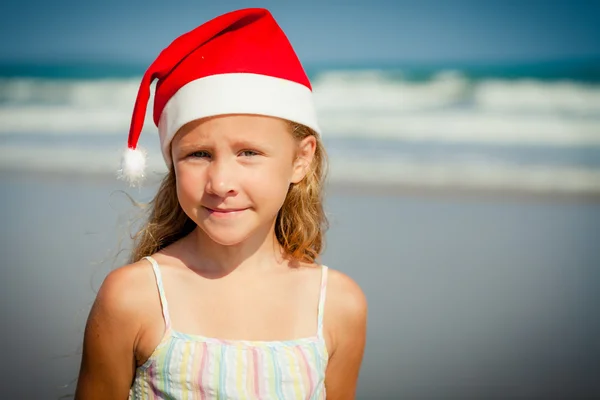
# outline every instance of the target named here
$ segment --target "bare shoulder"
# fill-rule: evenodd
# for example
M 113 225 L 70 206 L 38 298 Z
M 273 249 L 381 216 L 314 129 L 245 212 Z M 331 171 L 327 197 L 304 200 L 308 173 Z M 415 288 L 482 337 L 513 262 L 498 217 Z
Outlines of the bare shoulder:
M 358 284 L 351 278 L 347 275 L 335 269 L 329 268 L 328 272 L 327 295 L 325 305 L 325 310 L 324 321 L 326 330 L 332 344 L 331 355 L 344 346 L 349 340 L 354 342 L 354 346 L 361 346 L 365 339 L 368 309 L 366 296 Z
M 153 275 L 152 271 L 147 261 L 138 261 L 138 262 L 120 267 L 107 274 L 98 292 L 95 304 L 109 309 L 119 315 L 132 316 L 130 315 L 140 312 L 139 307 L 146 303 L 152 293 Z
M 143 326 L 149 299 L 152 272 L 143 262 L 120 267 L 110 272 L 103 281 L 89 315 L 85 330 L 81 365 L 75 398 L 89 399 L 104 398 L 125 398 L 134 375 L 135 351 L 140 332 Z
M 347 275 L 335 269 L 328 268 L 327 302 L 329 307 L 343 320 L 352 320 L 360 322 L 366 316 L 367 310 L 367 302 L 365 294 L 358 284 L 351 278 Z
M 337 399 L 347 399 L 354 398 L 359 372 L 366 343 L 367 317 L 367 301 L 364 293 L 357 283 L 347 275 L 334 269 L 329 269 L 324 327 L 329 335 L 331 346 L 329 353 L 329 360 L 326 372 L 325 385 L 327 389 L 328 398 Z
M 153 309 L 157 307 L 158 301 L 156 293 L 156 286 L 151 266 L 147 261 L 143 260 L 131 264 L 122 266 L 108 273 L 99 289 L 89 317 L 91 323 L 95 322 L 104 324 L 111 323 L 117 324 L 123 328 L 119 330 L 120 334 L 130 336 L 136 342 L 141 331 L 148 324 L 150 316 L 154 316 Z

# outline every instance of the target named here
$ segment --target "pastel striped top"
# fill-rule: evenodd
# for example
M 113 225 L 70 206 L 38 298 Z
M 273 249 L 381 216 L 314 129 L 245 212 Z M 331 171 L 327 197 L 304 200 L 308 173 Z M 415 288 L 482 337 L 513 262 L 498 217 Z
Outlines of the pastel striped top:
M 135 377 L 129 393 L 129 399 L 185 399 L 189 400 L 204 399 L 325 399 L 325 372 L 328 360 L 328 354 L 323 334 L 323 315 L 327 281 L 327 266 L 322 267 L 320 293 L 317 316 L 317 335 L 289 341 L 264 341 L 224 340 L 179 332 L 172 328 L 159 266 L 153 258 L 145 257 L 152 265 L 159 293 L 166 330 L 163 338 L 147 361 L 136 369 Z

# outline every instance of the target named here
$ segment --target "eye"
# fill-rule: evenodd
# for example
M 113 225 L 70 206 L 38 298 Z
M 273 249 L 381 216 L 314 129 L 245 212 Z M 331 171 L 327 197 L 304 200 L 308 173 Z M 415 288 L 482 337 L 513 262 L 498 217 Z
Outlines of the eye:
M 244 150 L 240 152 L 240 156 L 241 155 L 245 157 L 252 157 L 260 154 L 256 151 L 252 150 Z
M 206 151 L 196 151 L 189 154 L 188 157 L 197 158 L 210 158 L 210 153 Z

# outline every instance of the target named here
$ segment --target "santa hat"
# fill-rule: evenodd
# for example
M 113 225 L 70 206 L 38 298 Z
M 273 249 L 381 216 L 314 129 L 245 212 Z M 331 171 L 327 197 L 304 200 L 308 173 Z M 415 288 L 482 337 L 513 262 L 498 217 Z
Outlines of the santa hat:
M 277 117 L 305 125 L 319 133 L 311 86 L 307 76 L 287 37 L 269 12 L 264 9 L 244 9 L 225 14 L 207 22 L 173 41 L 150 66 L 143 76 L 133 111 L 127 147 L 123 156 L 120 176 L 134 186 L 143 179 L 146 160 L 144 151 L 138 148 L 138 141 L 143 125 L 152 82 L 157 79 L 154 101 L 153 119 L 158 129 L 162 153 L 167 165 L 171 164 L 170 143 L 176 133 L 183 125 L 196 119 L 225 114 L 253 114 Z

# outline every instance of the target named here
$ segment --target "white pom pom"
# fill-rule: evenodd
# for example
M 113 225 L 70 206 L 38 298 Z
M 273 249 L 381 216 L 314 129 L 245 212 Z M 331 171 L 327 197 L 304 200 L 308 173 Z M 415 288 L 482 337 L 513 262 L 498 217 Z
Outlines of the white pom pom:
M 127 181 L 131 186 L 135 186 L 139 185 L 145 176 L 146 158 L 146 154 L 145 150 L 139 148 L 133 149 L 128 148 L 122 153 L 121 168 L 118 172 L 118 178 Z

